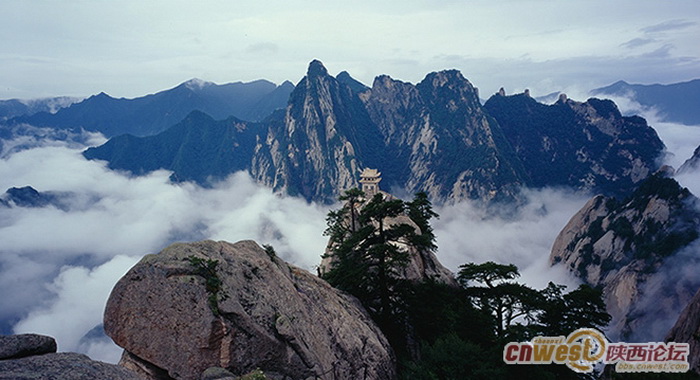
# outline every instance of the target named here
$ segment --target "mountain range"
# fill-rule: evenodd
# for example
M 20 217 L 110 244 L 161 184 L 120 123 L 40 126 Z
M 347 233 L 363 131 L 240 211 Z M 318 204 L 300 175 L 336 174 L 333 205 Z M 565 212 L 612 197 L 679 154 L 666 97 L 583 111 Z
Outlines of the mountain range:
M 688 125 L 700 125 L 700 78 L 690 81 L 665 85 L 659 84 L 646 85 L 636 84 L 630 84 L 624 81 L 620 81 L 608 86 L 592 90 L 591 94 L 597 96 L 613 96 L 628 97 L 639 103 L 642 107 L 653 109 L 659 112 L 659 116 L 665 121 L 682 123 Z
M 204 184 L 239 170 L 246 170 L 257 181 L 276 190 L 311 200 L 333 201 L 342 190 L 356 185 L 361 167 L 376 167 L 383 172 L 383 186 L 402 189 L 408 192 L 426 191 L 434 200 L 476 199 L 489 202 L 516 198 L 522 185 L 536 187 L 570 185 L 576 188 L 609 194 L 627 191 L 657 168 L 656 160 L 664 145 L 650 126 L 640 117 L 623 117 L 613 102 L 594 99 L 582 103 L 564 98 L 553 106 L 542 105 L 525 94 L 512 95 L 496 94 L 482 107 L 476 89 L 459 71 L 451 70 L 430 73 L 418 84 L 402 82 L 385 75 L 376 77 L 370 88 L 342 73 L 336 78 L 330 75 L 320 61 L 312 61 L 304 77 L 291 93 L 286 108 L 275 112 L 262 122 L 254 123 L 232 118 L 219 122 L 200 113 L 191 114 L 183 121 L 156 136 L 140 137 L 125 135 L 115 137 L 102 146 L 88 149 L 84 154 L 88 158 L 108 161 L 111 168 L 126 170 L 139 175 L 160 168 L 172 170 L 175 180 L 191 180 Z
M 5 125 L 29 124 L 38 127 L 47 127 L 76 130 L 82 129 L 94 132 L 99 132 L 108 137 L 124 134 L 131 134 L 137 136 L 147 136 L 159 133 L 184 119 L 191 111 L 198 110 L 207 113 L 218 119 L 234 116 L 244 120 L 257 121 L 261 120 L 277 109 L 286 106 L 288 97 L 294 86 L 291 82 L 285 82 L 278 86 L 266 80 L 261 80 L 245 83 L 239 82 L 220 85 L 196 79 L 192 79 L 171 89 L 134 99 L 114 98 L 104 93 L 94 95 L 80 102 L 58 110 L 54 113 L 47 112 L 31 113 L 9 119 Z
M 4 121 L 16 117 L 26 115 L 32 115 L 40 112 L 51 113 L 57 113 L 60 109 L 68 107 L 83 100 L 79 98 L 65 97 L 59 97 L 35 99 L 30 100 L 18 99 L 0 100 L 0 121 Z
M 470 199 L 487 203 L 519 200 L 521 188 L 565 187 L 597 194 L 570 221 L 554 242 L 549 263 L 561 265 L 588 285 L 603 287 L 608 310 L 614 317 L 610 330 L 616 337 L 635 340 L 667 332 L 681 308 L 686 305 L 700 285 L 693 272 L 681 280 L 678 268 L 687 266 L 683 251 L 699 238 L 700 223 L 699 201 L 670 177 L 659 162 L 665 148 L 654 129 L 640 116 L 624 116 L 613 101 L 595 98 L 577 102 L 560 93 L 556 102 L 545 105 L 526 93 L 507 95 L 503 90 L 481 102 L 478 89 L 457 70 L 432 72 L 416 85 L 380 74 L 369 87 L 343 72 L 333 77 L 320 61 L 313 60 L 302 80 L 295 86 L 288 82 L 278 86 L 266 81 L 220 85 L 193 79 L 172 89 L 135 99 L 115 99 L 103 93 L 73 104 L 64 103 L 53 108 L 47 100 L 39 114 L 9 103 L 3 124 L 9 128 L 30 125 L 73 133 L 82 129 L 101 133 L 110 138 L 105 144 L 83 151 L 85 158 L 108 161 L 109 167 L 140 175 L 161 169 L 171 170 L 173 181 L 193 181 L 207 187 L 235 172 L 244 170 L 261 185 L 311 201 L 334 202 L 342 191 L 358 185 L 360 170 L 369 167 L 382 171 L 382 188 L 399 194 L 425 191 L 433 201 L 446 202 Z M 54 206 L 65 211 L 67 194 L 19 186 L 0 195 L 0 209 Z M 599 94 L 629 95 L 631 90 L 640 103 L 657 105 L 659 110 L 667 106 L 649 94 L 671 90 L 690 95 L 694 81 L 674 87 L 636 86 L 621 82 L 600 90 Z M 700 163 L 700 146 L 678 172 L 695 171 Z M 685 316 L 679 320 L 687 339 L 694 339 L 689 326 L 697 326 Z M 664 114 L 671 118 L 684 113 L 667 107 Z M 0 139 L 13 137 L 0 125 Z M 659 327 L 655 322 L 661 318 L 668 323 Z M 684 108 L 695 109 L 691 99 Z M 662 304 L 664 313 L 655 312 Z

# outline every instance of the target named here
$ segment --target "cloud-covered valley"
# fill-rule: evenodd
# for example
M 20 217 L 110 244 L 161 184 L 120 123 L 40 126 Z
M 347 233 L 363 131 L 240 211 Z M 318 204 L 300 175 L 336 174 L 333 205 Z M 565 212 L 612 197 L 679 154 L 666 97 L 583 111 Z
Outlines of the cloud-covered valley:
M 43 139 L 20 138 L 5 142 L 0 159 L 0 193 L 11 187 L 31 186 L 41 192 L 50 192 L 60 198 L 61 207 L 0 207 L 0 288 L 4 289 L 0 302 L 0 333 L 38 332 L 56 337 L 61 351 L 79 351 L 101 360 L 116 362 L 121 352 L 101 331 L 102 314 L 106 300 L 115 282 L 145 254 L 156 253 L 172 242 L 208 239 L 232 241 L 252 239 L 261 244 L 271 244 L 283 259 L 313 272 L 326 245 L 325 216 L 331 206 L 308 203 L 303 200 L 277 194 L 254 183 L 246 173 L 238 173 L 206 189 L 190 183 L 171 184 L 168 171 L 160 171 L 137 177 L 107 169 L 105 163 L 85 160 L 81 154 L 86 147 L 103 141 L 99 136 L 73 136 L 67 141 L 58 141 L 49 136 Z M 590 195 L 574 193 L 565 189 L 523 190 L 528 203 L 518 209 L 495 214 L 468 202 L 435 207 L 441 218 L 433 222 L 439 246 L 438 257 L 450 270 L 457 271 L 460 264 L 490 260 L 519 265 L 524 281 L 537 288 L 543 287 L 550 281 L 572 285 L 577 283 L 560 268 L 548 266 L 548 256 L 555 237 L 573 214 L 584 204 Z M 677 168 L 700 143 L 700 128 L 652 122 L 672 154 L 666 161 Z M 677 179 L 696 194 L 700 193 L 700 176 L 692 172 Z

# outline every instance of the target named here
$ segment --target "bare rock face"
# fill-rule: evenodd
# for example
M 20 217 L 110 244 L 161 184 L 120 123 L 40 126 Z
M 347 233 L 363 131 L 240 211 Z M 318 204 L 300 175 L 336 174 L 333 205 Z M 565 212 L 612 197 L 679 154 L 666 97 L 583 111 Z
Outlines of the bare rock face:
M 55 339 L 49 336 L 34 334 L 20 334 L 18 335 L 0 336 L 0 360 L 19 358 L 28 356 L 45 354 L 50 353 L 55 353 L 57 349 L 57 345 Z
M 282 121 L 270 123 L 266 137 L 258 139 L 250 171 L 252 176 L 267 186 L 311 200 L 335 201 L 338 189 L 347 189 L 356 185 L 360 168 L 367 164 L 376 167 L 379 159 L 378 152 L 382 151 L 381 136 L 372 123 L 360 100 L 349 87 L 330 75 L 320 61 L 314 60 L 309 65 L 306 76 L 298 83 L 291 95 Z
M 345 74 L 334 79 L 319 61 L 312 61 L 306 74 L 292 92 L 283 119 L 269 124 L 266 136 L 257 138 L 250 174 L 258 181 L 279 190 L 311 200 L 335 201 L 341 190 L 357 186 L 360 167 L 376 167 L 384 169 L 386 183 L 403 187 L 409 192 L 426 191 L 432 199 L 454 201 L 469 198 L 489 201 L 513 198 L 523 180 L 520 166 L 498 125 L 489 119 L 479 102 L 477 89 L 456 70 L 431 73 L 417 85 L 394 80 L 385 74 L 376 78 L 372 88 L 366 88 Z
M 694 171 L 700 168 L 700 145 L 695 150 L 693 156 L 684 162 L 684 163 L 678 170 L 679 174 L 689 173 Z
M 30 379 L 63 379 L 86 380 L 101 379 L 124 380 L 144 380 L 136 374 L 122 367 L 93 360 L 84 355 L 75 353 L 56 353 L 57 343 L 53 337 L 35 334 L 21 334 L 17 335 L 0 336 L 0 379 L 11 379 L 15 380 Z
M 361 94 L 370 116 L 382 134 L 386 149 L 386 156 L 399 158 L 401 164 L 392 166 L 392 172 L 385 169 L 385 173 L 394 175 L 386 181 L 399 184 L 410 192 L 425 191 L 432 199 L 453 201 L 467 199 L 486 201 L 515 198 L 519 186 L 524 182 L 523 169 L 497 123 L 487 115 L 480 103 L 477 89 L 459 72 L 454 70 L 429 73 L 423 81 L 415 85 L 393 79 L 385 75 L 376 78 L 371 89 Z
M 670 326 L 658 326 L 659 321 L 672 321 L 700 285 L 693 275 L 683 277 L 682 273 L 673 273 L 676 266 L 690 264 L 686 259 L 675 256 L 697 239 L 700 226 L 700 214 L 696 209 L 697 199 L 686 189 L 681 188 L 676 181 L 658 173 L 644 181 L 634 193 L 622 202 L 602 196 L 595 196 L 572 218 L 555 240 L 550 257 L 550 263 L 563 265 L 589 285 L 602 287 L 608 312 L 613 318 L 609 326 L 609 336 L 626 340 L 661 339 Z
M 689 343 L 690 347 L 690 352 L 688 357 L 688 361 L 693 372 L 700 373 L 700 291 L 698 291 L 687 306 L 681 313 L 675 324 L 668 333 L 665 339 L 666 342 Z
M 205 241 L 191 244 L 174 244 L 156 255 L 147 255 L 117 283 L 107 303 L 104 323 L 106 334 L 127 351 L 123 364 L 142 369 L 141 373 L 156 378 L 199 379 L 204 371 L 212 367 L 221 367 L 239 376 L 259 368 L 271 379 L 391 379 L 395 377 L 395 360 L 389 344 L 356 299 L 332 288 L 328 284 L 305 271 L 287 264 L 251 241 L 234 243 Z M 213 265 L 215 269 L 209 272 L 197 270 L 192 257 L 201 259 L 200 266 Z
M 92 360 L 85 355 L 74 353 L 50 353 L 48 354 L 38 355 L 9 360 L 0 360 L 0 379 L 24 380 L 45 379 L 60 379 L 83 380 L 105 379 L 116 380 L 144 380 L 124 367 Z
M 405 248 L 407 248 L 410 260 L 407 266 L 401 269 L 399 275 L 405 279 L 418 282 L 426 280 L 433 280 L 437 282 L 457 287 L 458 285 L 451 271 L 443 266 L 433 252 L 426 250 L 421 250 L 409 245 Z M 389 225 L 394 224 L 407 224 L 413 227 L 416 232 L 420 233 L 419 227 L 407 216 L 402 215 L 387 221 Z

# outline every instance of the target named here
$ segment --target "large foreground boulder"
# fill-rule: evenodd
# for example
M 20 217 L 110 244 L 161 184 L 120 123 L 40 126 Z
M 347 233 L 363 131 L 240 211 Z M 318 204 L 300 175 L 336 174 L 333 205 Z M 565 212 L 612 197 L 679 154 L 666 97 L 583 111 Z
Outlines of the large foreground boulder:
M 388 342 L 355 298 L 334 289 L 318 278 L 277 258 L 271 249 L 263 249 L 251 240 L 234 243 L 205 241 L 191 244 L 174 244 L 156 255 L 147 255 L 118 282 L 109 298 L 105 312 L 104 324 L 106 333 L 126 351 L 122 363 L 131 368 L 139 367 L 152 378 L 199 379 L 204 371 L 211 367 L 220 367 L 240 376 L 259 368 L 271 379 L 395 379 L 395 359 Z

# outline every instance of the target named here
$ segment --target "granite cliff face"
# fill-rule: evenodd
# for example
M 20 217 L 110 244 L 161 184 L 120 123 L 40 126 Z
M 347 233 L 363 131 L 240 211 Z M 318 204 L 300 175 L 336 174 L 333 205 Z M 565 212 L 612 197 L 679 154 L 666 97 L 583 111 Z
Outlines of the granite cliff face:
M 678 319 L 665 338 L 665 342 L 689 343 L 690 347 L 690 352 L 688 356 L 688 361 L 690 365 L 690 369 L 695 372 L 700 374 L 700 291 L 698 291 L 681 313 Z
M 196 243 L 171 245 L 159 254 L 146 256 L 117 283 L 107 303 L 104 324 L 106 333 L 125 350 L 121 364 L 152 379 L 198 379 L 207 368 L 221 367 L 239 376 L 259 368 L 271 379 L 392 379 L 396 376 L 393 351 L 380 331 L 355 298 L 332 288 L 326 283 L 305 271 L 291 266 L 278 259 L 271 250 L 265 250 L 252 241 L 233 243 L 207 241 Z
M 678 169 L 678 174 L 683 174 L 693 172 L 700 169 L 700 145 L 695 150 L 692 157 L 685 161 L 683 165 Z
M 700 213 L 696 209 L 698 201 L 687 189 L 680 187 L 676 181 L 658 173 L 643 182 L 633 194 L 622 202 L 600 195 L 593 198 L 572 218 L 555 240 L 550 257 L 550 263 L 563 265 L 586 283 L 603 288 L 608 312 L 614 317 L 609 327 L 612 338 L 632 340 L 647 338 L 660 339 L 665 331 L 657 331 L 670 326 L 654 327 L 656 322 L 674 319 L 700 285 L 693 274 L 684 279 L 681 271 L 673 272 L 676 265 L 692 265 L 677 254 L 698 238 L 700 227 Z
M 298 84 L 292 93 L 282 121 L 270 122 L 265 138 L 257 141 L 250 172 L 252 176 L 267 185 L 290 194 L 302 196 L 307 199 L 333 201 L 339 189 L 347 189 L 356 185 L 359 172 L 363 166 L 376 164 L 381 154 L 381 140 L 358 97 L 349 87 L 330 76 L 320 61 L 311 61 L 306 75 Z
M 500 124 L 507 139 L 512 145 L 526 170 L 528 184 L 535 187 L 552 186 L 568 186 L 578 189 L 598 192 L 608 195 L 621 195 L 630 192 L 644 179 L 659 168 L 656 161 L 665 147 L 656 133 L 641 117 L 623 117 L 612 101 L 592 98 L 583 103 L 574 101 L 562 95 L 554 105 L 546 105 L 538 102 L 526 94 L 507 96 L 502 92 L 489 98 L 484 107 Z
M 359 172 L 364 167 L 381 167 L 385 175 L 385 183 L 403 188 L 409 192 L 425 191 L 434 199 L 444 200 L 475 199 L 489 201 L 498 198 L 513 198 L 519 183 L 520 173 L 512 165 L 518 162 L 496 124 L 491 123 L 479 104 L 476 89 L 456 70 L 429 74 L 418 86 L 397 81 L 385 76 L 378 77 L 371 88 L 362 87 L 346 73 L 339 80 L 331 76 L 318 60 L 310 64 L 307 74 L 296 87 L 281 122 L 271 122 L 266 138 L 258 140 L 251 170 L 252 176 L 268 186 L 309 199 L 335 200 L 340 191 L 356 186 Z
M 371 88 L 360 95 L 367 106 L 370 116 L 381 132 L 386 148 L 387 155 L 398 158 L 393 166 L 383 169 L 384 173 L 391 173 L 396 177 L 386 180 L 400 185 L 410 192 L 425 191 L 434 199 L 450 200 L 475 199 L 487 201 L 513 198 L 522 182 L 522 167 L 497 123 L 486 114 L 480 104 L 477 89 L 455 69 L 427 74 L 425 79 L 416 85 L 395 80 L 385 75 L 376 78 Z

